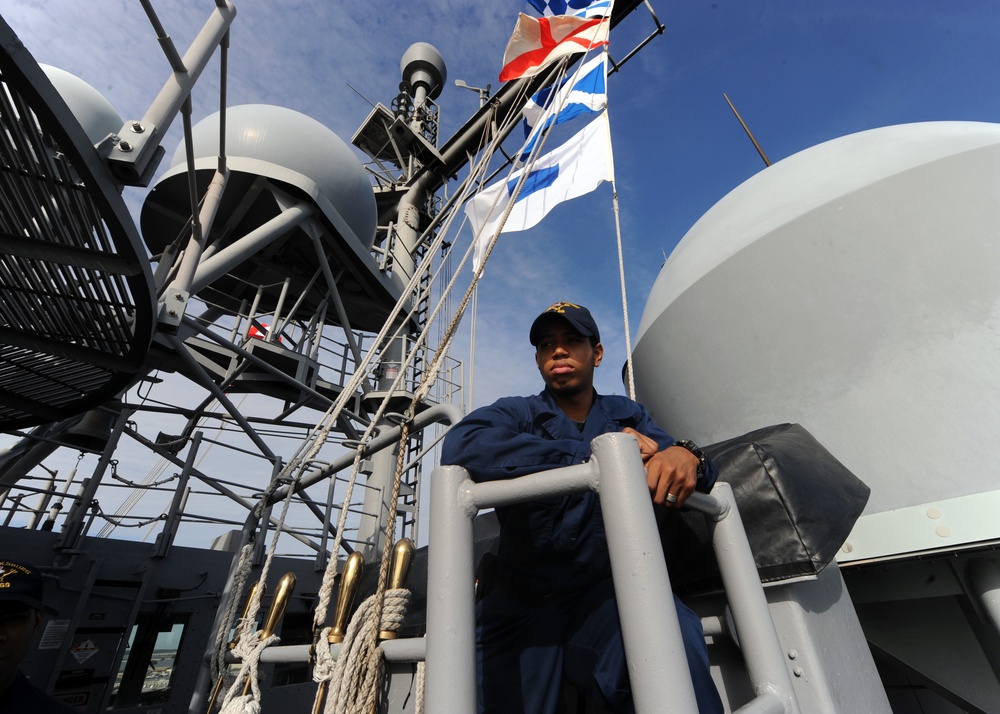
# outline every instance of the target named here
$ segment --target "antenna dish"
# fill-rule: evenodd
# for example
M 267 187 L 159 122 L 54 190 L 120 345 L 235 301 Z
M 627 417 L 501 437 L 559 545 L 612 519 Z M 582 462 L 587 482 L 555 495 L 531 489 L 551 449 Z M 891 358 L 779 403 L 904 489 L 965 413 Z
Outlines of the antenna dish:
M 445 63 L 439 51 L 433 46 L 425 42 L 416 42 L 408 48 L 401 59 L 400 68 L 402 80 L 410 86 L 414 92 L 422 86 L 431 100 L 437 99 L 441 92 L 447 76 Z

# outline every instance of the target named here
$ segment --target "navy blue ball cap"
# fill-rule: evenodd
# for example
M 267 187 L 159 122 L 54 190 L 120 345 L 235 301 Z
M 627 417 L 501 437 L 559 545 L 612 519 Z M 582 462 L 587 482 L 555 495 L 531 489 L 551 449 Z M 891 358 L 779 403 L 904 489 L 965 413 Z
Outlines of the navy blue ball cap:
M 600 341 L 599 330 L 589 310 L 585 307 L 567 302 L 557 302 L 546 309 L 533 321 L 529 334 L 529 338 L 531 346 L 537 346 L 541 336 L 540 332 L 544 323 L 554 317 L 562 318 L 570 324 L 574 329 L 585 337 L 592 338 L 595 343 Z
M 7 560 L 0 560 L 0 603 L 20 602 L 39 611 L 43 611 L 43 586 L 41 573 L 35 567 Z

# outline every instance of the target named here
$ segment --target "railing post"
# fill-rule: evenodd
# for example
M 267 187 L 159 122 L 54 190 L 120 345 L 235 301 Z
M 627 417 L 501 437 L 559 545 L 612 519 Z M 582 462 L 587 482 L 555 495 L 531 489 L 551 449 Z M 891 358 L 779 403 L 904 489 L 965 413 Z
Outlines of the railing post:
M 621 434 L 605 434 L 592 441 L 592 453 L 600 471 L 599 492 L 625 649 L 628 662 L 635 710 L 640 714 L 697 712 L 698 706 L 689 672 L 678 618 L 646 481 L 645 473 L 635 437 Z
M 428 582 L 433 584 L 427 595 L 427 625 L 425 711 L 431 714 L 468 714 L 476 711 L 477 677 L 475 658 L 475 628 L 473 523 L 476 507 L 466 504 L 463 493 L 472 483 L 466 471 L 458 466 L 441 466 L 433 471 L 429 528 L 429 539 Z
M 711 494 L 723 507 L 723 514 L 719 520 L 708 519 L 713 545 L 749 678 L 762 707 L 779 700 L 786 714 L 799 714 L 800 711 L 781 645 L 759 577 L 752 552 L 737 507 L 730 484 L 718 481 Z

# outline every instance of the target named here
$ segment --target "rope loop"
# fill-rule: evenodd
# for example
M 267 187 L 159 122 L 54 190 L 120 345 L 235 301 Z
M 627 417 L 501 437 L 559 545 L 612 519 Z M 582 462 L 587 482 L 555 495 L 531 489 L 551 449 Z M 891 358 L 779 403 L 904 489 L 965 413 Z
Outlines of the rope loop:
M 336 661 L 330 652 L 329 646 L 324 643 L 329 642 L 329 634 L 333 627 L 327 627 L 322 629 L 318 641 L 314 646 L 313 669 L 312 677 L 314 682 L 321 683 L 325 681 L 329 681 L 333 678 L 336 665 Z
M 378 631 L 385 630 L 396 632 L 402 624 L 411 596 L 408 589 L 390 589 L 385 592 L 385 602 L 380 620 L 378 618 L 378 594 L 374 594 L 361 603 L 348 625 L 339 655 L 334 665 L 325 707 L 325 714 L 369 714 L 374 711 L 385 672 L 384 655 L 378 644 Z M 325 657 L 318 650 L 317 661 Z M 314 679 L 319 682 L 318 674 L 314 668 Z
M 239 674 L 227 693 L 219 714 L 259 714 L 261 710 L 259 701 L 260 697 L 259 670 L 261 653 L 269 646 L 280 642 L 280 636 L 272 635 L 263 639 L 251 638 L 254 642 L 248 643 L 242 637 L 233 652 L 242 658 L 242 665 Z M 244 696 L 242 692 L 248 680 L 252 691 Z

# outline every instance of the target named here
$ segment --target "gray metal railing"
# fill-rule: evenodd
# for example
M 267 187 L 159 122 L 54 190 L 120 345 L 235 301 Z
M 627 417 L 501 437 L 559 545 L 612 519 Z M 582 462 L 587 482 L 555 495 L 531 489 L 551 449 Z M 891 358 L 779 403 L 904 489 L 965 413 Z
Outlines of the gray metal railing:
M 671 589 L 636 439 L 628 434 L 605 434 L 594 439 L 590 462 L 498 482 L 474 483 L 460 466 L 441 466 L 432 475 L 428 576 L 425 711 L 435 714 L 466 714 L 476 709 L 473 519 L 482 509 L 590 490 L 599 493 L 636 711 L 640 714 L 697 712 L 675 608 L 671 606 Z M 719 566 L 755 698 L 738 712 L 798 714 L 799 710 L 781 647 L 729 484 L 717 483 L 711 495 L 694 494 L 686 505 L 707 515 Z
M 590 462 L 498 482 L 474 483 L 462 467 L 441 466 L 432 473 L 426 637 L 381 642 L 387 662 L 426 662 L 425 711 L 435 714 L 465 714 L 476 710 L 476 697 L 473 520 L 480 509 L 592 490 L 600 497 L 636 711 L 640 714 L 689 714 L 697 710 L 669 580 L 636 440 L 625 434 L 604 434 L 593 441 Z M 707 517 L 740 651 L 755 698 L 737 710 L 737 714 L 800 714 L 787 664 L 729 484 L 719 482 L 710 495 L 694 493 L 685 504 Z M 262 662 L 296 662 L 308 660 L 309 645 L 270 647 L 262 656 Z M 703 619 L 706 632 L 717 636 L 726 630 L 722 613 Z M 337 657 L 341 645 L 331 645 L 331 652 Z

